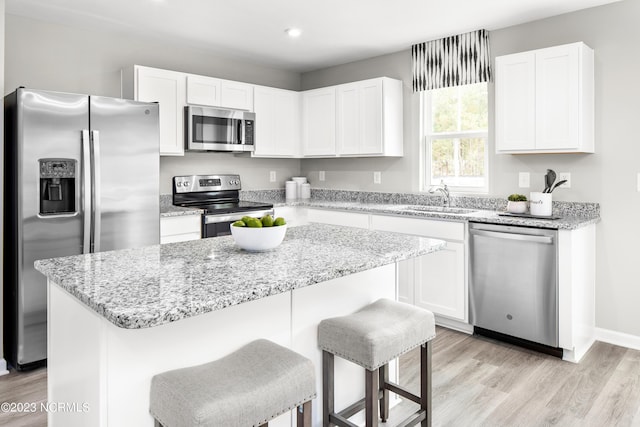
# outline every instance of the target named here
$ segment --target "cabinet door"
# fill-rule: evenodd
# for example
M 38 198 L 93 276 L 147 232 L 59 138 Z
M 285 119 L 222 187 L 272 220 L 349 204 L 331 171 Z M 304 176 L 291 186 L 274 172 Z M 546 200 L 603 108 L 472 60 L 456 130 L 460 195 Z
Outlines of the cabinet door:
M 445 249 L 417 258 L 415 262 L 415 304 L 438 314 L 458 320 L 466 321 L 466 310 L 464 248 L 464 243 L 448 242 Z
M 382 115 L 383 103 L 382 95 L 383 87 L 383 83 L 381 79 L 362 81 L 359 88 L 359 115 L 360 129 L 359 133 L 360 139 L 359 154 L 383 154 L 383 113 Z
M 520 54 L 509 55 L 496 58 L 495 94 L 496 98 L 495 104 L 496 114 L 495 120 L 496 136 L 496 151 L 534 150 L 535 146 L 536 101 L 535 96 L 535 54 L 528 52 Z
M 330 87 L 303 92 L 303 156 L 334 156 L 336 153 L 336 87 Z
M 164 217 L 160 218 L 160 244 L 184 241 L 197 240 L 201 238 L 201 217 L 198 215 L 184 215 L 186 216 Z
M 184 108 L 186 104 L 186 76 L 182 73 L 139 66 L 136 70 L 136 101 L 159 102 L 160 150 L 160 155 L 184 155 Z
M 579 74 L 579 51 L 576 45 L 565 45 L 541 50 L 536 53 L 536 126 L 535 130 L 536 138 L 536 149 L 549 150 L 560 150 L 567 149 L 574 150 L 579 148 L 579 90 L 580 82 L 578 78 Z
M 208 106 L 220 106 L 220 100 L 221 80 L 215 78 L 193 75 L 187 75 L 187 103 Z
M 361 127 L 359 99 L 360 89 L 358 83 L 351 83 L 338 86 L 337 91 L 337 140 L 338 154 L 343 155 L 355 155 L 360 154 L 360 125 Z
M 243 110 L 252 111 L 254 110 L 253 99 L 253 85 L 234 81 L 222 80 L 221 83 L 221 106 L 225 108 L 239 109 Z
M 254 91 L 254 110 L 256 114 L 256 135 L 254 157 L 293 157 L 299 154 L 300 137 L 299 112 L 300 105 L 298 92 L 259 86 L 255 86 Z
M 382 79 L 374 79 L 337 86 L 337 137 L 338 155 L 378 155 L 383 154 L 383 124 L 382 117 L 383 101 L 382 97 L 383 83 Z

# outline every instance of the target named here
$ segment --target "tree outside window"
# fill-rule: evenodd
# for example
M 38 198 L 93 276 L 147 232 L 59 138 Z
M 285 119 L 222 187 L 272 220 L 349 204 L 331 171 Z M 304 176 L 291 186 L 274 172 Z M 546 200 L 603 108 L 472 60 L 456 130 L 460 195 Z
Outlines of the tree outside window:
M 423 128 L 425 132 L 425 188 L 443 183 L 460 191 L 488 192 L 488 154 L 487 150 L 488 130 L 488 104 L 486 83 L 475 84 L 439 89 L 423 92 L 424 100 Z

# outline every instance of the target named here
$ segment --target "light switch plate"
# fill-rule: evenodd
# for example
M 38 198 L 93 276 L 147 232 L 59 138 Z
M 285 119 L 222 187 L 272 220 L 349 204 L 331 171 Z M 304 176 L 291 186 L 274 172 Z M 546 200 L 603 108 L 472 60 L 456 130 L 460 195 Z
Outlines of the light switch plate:
M 519 175 L 519 187 L 522 188 L 530 188 L 530 173 L 528 172 L 520 172 Z
M 271 183 L 272 182 L 276 182 L 277 177 L 276 172 L 277 171 L 270 171 L 269 177 Z
M 381 184 L 381 172 L 377 171 L 375 172 L 374 173 L 374 184 Z
M 319 171 L 319 181 L 325 181 L 325 171 Z
M 558 175 L 557 181 L 565 180 L 568 181 L 557 188 L 571 188 L 571 174 L 568 172 L 560 172 Z

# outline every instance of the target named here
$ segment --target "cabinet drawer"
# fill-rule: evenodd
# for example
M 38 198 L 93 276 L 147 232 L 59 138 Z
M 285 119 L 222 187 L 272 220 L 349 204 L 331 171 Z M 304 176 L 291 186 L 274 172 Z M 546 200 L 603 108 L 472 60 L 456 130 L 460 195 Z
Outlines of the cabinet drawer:
M 464 241 L 464 223 L 451 221 L 446 221 L 412 218 L 404 218 L 376 215 L 371 215 L 371 228 L 376 230 L 396 232 L 449 240 Z
M 315 222 L 327 224 L 347 226 L 361 228 L 369 228 L 369 215 L 360 213 L 314 209 L 308 209 L 307 214 L 307 222 Z
M 200 235 L 201 231 L 201 215 L 186 215 L 184 216 L 166 217 L 162 217 L 160 223 L 160 232 L 161 238 L 171 236 L 186 234 L 195 234 Z

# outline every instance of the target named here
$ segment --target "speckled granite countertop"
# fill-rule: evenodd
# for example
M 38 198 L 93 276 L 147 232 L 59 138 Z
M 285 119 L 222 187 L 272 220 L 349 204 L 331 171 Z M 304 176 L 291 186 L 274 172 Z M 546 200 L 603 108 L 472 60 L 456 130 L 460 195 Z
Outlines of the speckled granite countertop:
M 95 311 L 119 327 L 133 329 L 152 327 L 322 282 L 425 254 L 441 249 L 446 244 L 439 240 L 401 234 L 319 224 L 288 228 L 285 239 L 279 247 L 267 252 L 251 253 L 239 249 L 230 236 L 84 255 L 35 261 L 36 269 Z
M 160 195 L 160 213 L 161 217 L 168 217 L 190 215 L 201 215 L 204 211 L 201 209 L 177 206 L 173 205 L 172 200 L 172 195 Z
M 300 206 L 331 210 L 354 211 L 366 213 L 442 220 L 499 224 L 570 230 L 580 228 L 600 221 L 600 209 L 598 203 L 566 202 L 553 202 L 553 215 L 561 219 L 526 218 L 499 216 L 506 210 L 506 199 L 486 197 L 460 196 L 452 196 L 451 201 L 453 210 L 438 212 L 428 212 L 419 209 L 438 207 L 442 205 L 442 197 L 421 193 L 385 193 L 316 189 L 312 189 L 311 199 L 290 201 L 284 199 L 284 192 L 279 190 L 257 190 L 241 192 L 241 198 L 248 200 L 255 200 L 274 203 L 274 206 Z M 457 213 L 455 209 L 467 209 L 466 213 Z
M 472 222 L 525 226 L 543 228 L 572 230 L 600 221 L 600 209 L 598 203 L 564 202 L 553 202 L 553 215 L 561 218 L 557 219 L 525 218 L 500 216 L 506 209 L 506 199 L 486 197 L 452 196 L 452 205 L 454 209 L 467 209 L 473 212 L 457 213 L 455 211 L 427 212 L 413 208 L 442 206 L 441 197 L 426 194 L 406 193 L 385 193 L 316 189 L 312 189 L 312 199 L 290 201 L 284 199 L 284 190 L 255 190 L 241 191 L 241 199 L 273 203 L 276 206 L 302 206 L 323 209 L 361 212 L 366 213 L 455 221 Z M 172 206 L 171 195 L 162 195 L 161 200 L 161 216 L 200 214 L 202 210 Z

